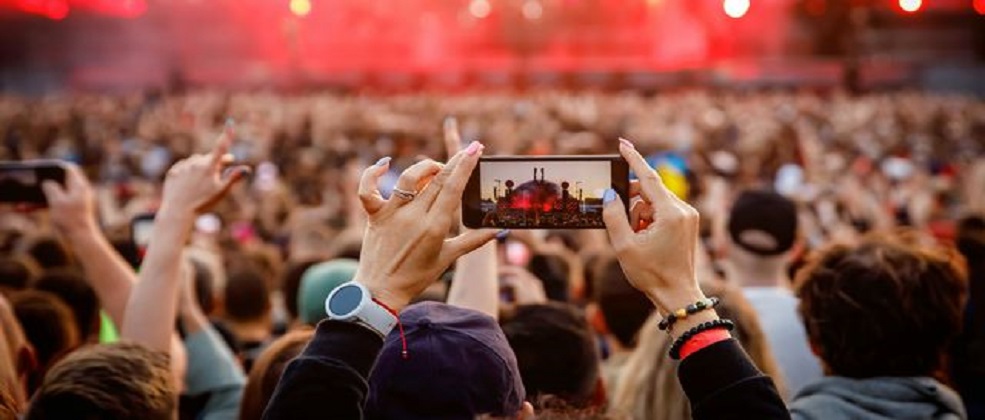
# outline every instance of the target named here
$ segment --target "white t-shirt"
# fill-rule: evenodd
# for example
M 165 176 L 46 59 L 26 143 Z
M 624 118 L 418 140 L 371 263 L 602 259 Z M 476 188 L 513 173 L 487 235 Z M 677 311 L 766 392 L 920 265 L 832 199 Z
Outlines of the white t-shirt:
M 781 372 L 787 389 L 784 399 L 789 401 L 806 385 L 820 379 L 823 375 L 820 362 L 810 350 L 805 330 L 797 310 L 798 300 L 789 289 L 777 287 L 743 287 L 742 292 L 756 312 L 761 326 Z

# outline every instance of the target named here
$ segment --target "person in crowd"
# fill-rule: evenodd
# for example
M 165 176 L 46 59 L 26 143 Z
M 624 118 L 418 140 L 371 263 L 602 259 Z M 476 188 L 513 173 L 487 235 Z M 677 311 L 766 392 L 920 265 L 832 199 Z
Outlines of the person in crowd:
M 27 389 L 27 384 L 33 370 L 38 368 L 34 350 L 28 342 L 20 325 L 6 297 L 0 294 L 0 335 L 2 339 L 0 345 L 4 351 L 0 356 L 0 381 L 0 385 L 8 393 L 10 401 L 5 403 L 13 413 L 22 413 L 28 400 Z
M 46 270 L 64 268 L 71 268 L 73 264 L 73 260 L 69 251 L 63 243 L 52 237 L 45 236 L 35 239 L 28 248 L 27 253 L 42 269 Z
M 249 373 L 243 394 L 240 410 L 240 420 L 258 420 L 262 418 L 263 412 L 281 378 L 284 369 L 290 360 L 298 356 L 311 339 L 314 333 L 312 329 L 298 329 L 289 332 L 273 341 L 263 351 L 257 359 Z
M 778 363 L 782 377 L 781 381 L 789 388 L 785 399 L 790 399 L 803 387 L 820 379 L 822 375 L 821 365 L 809 348 L 804 327 L 797 314 L 798 300 L 792 289 L 792 283 L 787 275 L 792 253 L 797 241 L 798 216 L 795 203 L 774 192 L 754 190 L 741 192 L 733 204 L 727 223 L 729 243 L 727 251 L 726 277 L 731 282 L 741 285 L 743 294 L 755 310 Z
M 26 290 L 13 295 L 9 301 L 18 322 L 23 328 L 24 333 L 34 352 L 37 362 L 37 369 L 32 370 L 27 382 L 27 396 L 34 393 L 47 373 L 58 360 L 79 347 L 81 343 L 75 319 L 70 308 L 55 295 L 46 292 Z
M 170 420 L 176 416 L 177 389 L 172 379 L 167 355 L 134 343 L 116 343 L 85 347 L 69 355 L 52 367 L 32 400 L 24 419 L 35 420 L 49 420 L 75 418 L 82 418 Z
M 331 291 L 340 285 L 352 280 L 358 267 L 358 263 L 351 259 L 336 259 L 312 265 L 302 275 L 297 296 L 297 308 L 299 321 L 304 325 L 314 327 L 327 316 L 325 312 L 325 301 Z
M 266 279 L 255 271 L 244 269 L 240 271 L 231 273 L 226 281 L 224 304 L 223 323 L 231 332 L 239 346 L 237 350 L 243 361 L 244 369 L 248 372 L 261 351 L 271 338 L 272 330 L 271 298 Z
M 969 296 L 964 315 L 964 325 L 963 330 L 956 343 L 950 370 L 967 409 L 969 418 L 974 419 L 985 418 L 985 220 L 980 216 L 967 216 L 959 222 L 957 232 L 957 247 L 968 263 Z
M 959 395 L 934 377 L 943 379 L 945 355 L 962 328 L 962 317 L 967 288 L 966 272 L 955 252 L 919 243 L 921 239 L 911 239 L 901 235 L 875 234 L 854 245 L 834 244 L 816 255 L 796 277 L 797 293 L 801 300 L 800 309 L 811 345 L 824 364 L 827 374 L 824 378 L 803 388 L 790 405 L 792 417 L 806 419 L 849 418 L 921 418 L 944 419 L 966 418 L 966 413 Z
M 408 306 L 400 313 L 399 320 L 402 330 L 392 330 L 385 340 L 369 380 L 369 391 L 366 407 L 367 417 L 383 419 L 396 418 L 472 418 L 485 413 L 497 417 L 514 415 L 524 408 L 525 391 L 517 361 L 503 332 L 492 317 L 472 310 L 434 302 L 423 302 Z
M 288 321 L 288 325 L 293 325 L 299 322 L 298 297 L 301 282 L 302 278 L 309 268 L 321 262 L 317 260 L 308 260 L 301 262 L 296 262 L 288 264 L 283 273 L 283 278 L 281 282 L 281 293 L 283 296 L 285 309 L 287 313 Z
M 58 269 L 45 272 L 33 283 L 33 289 L 48 292 L 60 298 L 72 311 L 77 326 L 78 336 L 83 343 L 95 341 L 98 337 L 100 320 L 99 313 L 99 304 L 97 296 L 86 280 L 74 270 Z
M 12 293 L 18 291 L 23 290 L 29 286 L 40 273 L 40 269 L 36 265 L 32 259 L 23 257 L 0 257 L 0 293 L 8 296 Z
M 593 275 L 592 300 L 586 308 L 587 317 L 594 330 L 603 337 L 608 356 L 602 363 L 601 370 L 610 401 L 631 352 L 635 347 L 640 330 L 654 310 L 652 303 L 644 295 L 629 284 L 622 270 L 614 256 L 605 256 L 596 262 L 595 271 Z

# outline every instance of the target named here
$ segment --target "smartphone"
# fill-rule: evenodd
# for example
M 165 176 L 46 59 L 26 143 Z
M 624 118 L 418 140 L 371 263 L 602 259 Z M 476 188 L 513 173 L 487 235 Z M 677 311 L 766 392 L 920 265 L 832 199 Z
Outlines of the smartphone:
M 152 236 L 152 231 L 155 215 L 154 213 L 145 213 L 134 217 L 131 221 L 131 238 L 138 250 L 138 254 L 142 257 L 146 251 Z
M 607 188 L 615 189 L 628 209 L 629 172 L 627 163 L 619 155 L 599 155 L 595 156 L 548 156 L 526 157 L 515 156 L 481 157 L 471 176 L 462 197 L 462 219 L 467 228 L 543 229 L 601 229 L 605 227 L 602 219 L 603 195 Z
M 54 181 L 62 185 L 65 185 L 66 172 L 63 162 L 51 160 L 37 160 L 35 161 L 6 161 L 0 162 L 0 202 L 33 204 L 47 206 L 47 201 L 41 186 L 44 181 Z

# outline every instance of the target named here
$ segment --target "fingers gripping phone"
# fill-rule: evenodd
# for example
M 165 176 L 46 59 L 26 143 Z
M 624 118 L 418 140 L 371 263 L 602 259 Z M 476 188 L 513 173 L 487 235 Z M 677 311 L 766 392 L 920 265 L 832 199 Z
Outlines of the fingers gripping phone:
M 590 156 L 484 157 L 480 159 L 468 182 L 462 198 L 462 215 L 465 226 L 469 228 L 547 229 L 603 229 L 604 225 L 602 215 L 604 190 L 611 188 L 617 192 L 628 209 L 629 166 L 619 155 Z
M 41 185 L 46 181 L 54 181 L 62 185 L 65 185 L 66 173 L 63 162 L 51 160 L 38 160 L 36 161 L 6 161 L 0 162 L 0 202 L 33 204 L 47 207 L 47 200 Z

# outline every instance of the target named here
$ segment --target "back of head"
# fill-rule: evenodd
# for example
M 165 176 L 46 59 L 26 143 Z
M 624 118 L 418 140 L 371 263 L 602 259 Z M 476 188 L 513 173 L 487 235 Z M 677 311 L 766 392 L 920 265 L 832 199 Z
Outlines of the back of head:
M 27 252 L 42 269 L 50 269 L 70 267 L 72 263 L 71 255 L 66 247 L 54 237 L 42 237 L 34 240 L 28 248 Z
M 83 276 L 72 269 L 60 269 L 46 271 L 33 285 L 34 289 L 51 293 L 57 296 L 71 308 L 78 330 L 80 339 L 85 342 L 94 334 L 98 332 L 99 324 L 99 301 L 94 291 Z
M 260 420 L 265 409 L 279 382 L 282 373 L 289 361 L 301 353 L 314 334 L 314 330 L 307 329 L 290 332 L 273 341 L 258 357 L 249 373 L 248 379 L 243 392 L 240 411 L 240 420 Z
M 596 393 L 599 376 L 599 358 L 594 337 L 582 312 L 571 305 L 558 303 L 519 306 L 512 317 L 503 323 L 503 330 L 517 358 L 529 401 L 536 404 L 545 396 L 557 397 L 573 407 L 585 407 L 596 403 Z
M 753 190 L 749 190 L 741 193 L 736 199 L 730 212 L 727 228 L 732 242 L 745 251 L 759 257 L 768 257 L 780 255 L 792 249 L 797 240 L 798 220 L 796 205 L 788 199 L 774 192 Z
M 637 334 L 654 309 L 652 302 L 641 292 L 630 285 L 616 258 L 609 256 L 599 261 L 593 276 L 594 284 L 592 288 L 594 302 L 598 305 L 610 333 L 618 340 L 620 345 L 626 348 L 632 348 L 635 344 Z
M 80 342 L 74 318 L 70 308 L 63 303 L 58 297 L 46 292 L 27 290 L 14 294 L 11 298 L 11 305 L 28 341 L 34 347 L 40 369 L 31 375 L 28 386 L 30 394 L 37 387 L 48 368 L 60 358 L 78 346 Z
M 27 258 L 17 257 L 0 257 L 0 293 L 9 293 L 25 289 L 30 285 L 38 274 L 38 270 L 34 261 Z
M 298 316 L 301 322 L 307 325 L 314 326 L 327 316 L 325 312 L 325 301 L 331 291 L 340 285 L 353 280 L 358 265 L 358 261 L 347 259 L 336 259 L 330 261 L 319 263 L 308 268 L 302 276 L 298 290 L 297 299 Z
M 225 289 L 224 304 L 226 318 L 234 322 L 251 322 L 263 320 L 269 317 L 271 309 L 270 293 L 266 279 L 257 272 L 243 270 L 232 273 L 228 276 Z
M 366 409 L 369 418 L 429 419 L 434 418 L 473 418 L 484 413 L 500 417 L 512 417 L 520 412 L 525 394 L 517 362 L 502 331 L 493 318 L 476 311 L 433 302 L 421 302 L 407 307 L 400 315 L 406 341 L 407 356 L 403 357 L 403 346 L 400 332 L 395 330 L 386 338 L 370 380 L 370 390 Z
M 283 294 L 285 307 L 291 319 L 298 319 L 298 297 L 299 289 L 302 277 L 309 268 L 318 263 L 315 259 L 310 261 L 299 262 L 288 265 L 284 271 L 281 281 L 281 290 Z
M 95 345 L 78 350 L 57 363 L 49 372 L 30 405 L 26 419 L 31 420 L 76 418 L 81 419 L 95 419 L 99 418 L 164 420 L 173 418 L 177 400 L 176 391 L 169 368 L 168 356 L 136 344 L 126 343 L 117 343 L 105 345 Z
M 530 259 L 527 269 L 539 279 L 543 282 L 544 290 L 548 299 L 554 301 L 566 302 L 570 300 L 569 291 L 569 267 L 566 261 L 562 258 L 555 255 L 541 254 L 535 254 Z
M 870 235 L 855 245 L 834 245 L 813 256 L 796 280 L 797 291 L 801 301 L 800 310 L 810 341 L 833 374 L 852 378 L 930 376 L 942 367 L 942 358 L 951 341 L 961 329 L 964 301 L 967 285 L 960 258 L 956 253 L 906 242 L 899 237 Z

